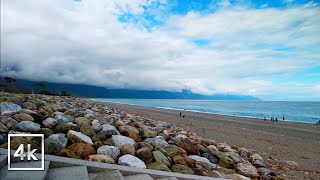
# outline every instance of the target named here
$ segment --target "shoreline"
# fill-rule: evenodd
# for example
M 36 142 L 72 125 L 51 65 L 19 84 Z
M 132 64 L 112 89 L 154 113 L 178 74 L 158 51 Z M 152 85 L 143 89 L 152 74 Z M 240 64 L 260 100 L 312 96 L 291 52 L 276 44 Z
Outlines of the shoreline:
M 159 106 L 157 107 L 140 105 L 138 104 L 134 104 L 118 102 L 108 101 L 101 101 L 93 98 L 94 99 L 90 98 L 87 99 L 96 102 L 100 102 L 105 103 L 103 102 L 110 103 L 125 105 L 136 106 L 142 107 L 153 108 L 171 110 L 180 111 L 184 111 L 191 112 L 208 114 L 217 115 L 234 117 L 239 118 L 246 118 L 251 119 L 260 120 L 264 121 L 264 119 L 262 118 L 251 116 L 244 116 L 234 115 L 219 113 L 215 113 L 206 111 L 190 110 L 182 109 L 178 108 L 164 107 Z M 296 120 L 289 120 L 291 119 L 283 120 L 281 119 L 277 121 L 280 122 L 297 123 L 316 125 L 317 122 L 307 122 Z M 266 121 L 271 121 L 271 120 L 267 118 Z
M 96 103 L 103 104 L 107 106 L 119 109 L 129 113 L 156 120 L 163 121 L 173 124 L 179 127 L 187 129 L 203 137 L 216 140 L 218 142 L 225 142 L 231 145 L 239 145 L 253 149 L 265 159 L 269 159 L 275 169 L 279 168 L 277 173 L 288 175 L 288 179 L 320 179 L 320 126 L 314 124 L 295 122 L 284 121 L 272 122 L 269 120 L 265 121 L 260 119 L 207 113 L 186 111 L 186 118 L 178 118 L 179 110 L 167 109 L 150 107 L 135 105 L 122 104 L 111 102 L 106 102 L 91 100 Z M 284 161 L 294 161 L 300 165 L 294 169 L 281 168 Z

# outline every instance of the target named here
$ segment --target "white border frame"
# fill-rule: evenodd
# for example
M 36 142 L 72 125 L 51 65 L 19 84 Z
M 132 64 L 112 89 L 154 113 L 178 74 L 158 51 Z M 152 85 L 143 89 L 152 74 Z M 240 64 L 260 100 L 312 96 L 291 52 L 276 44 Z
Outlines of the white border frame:
M 8 134 L 8 170 L 24 170 L 28 171 L 39 170 L 44 170 L 44 134 Z M 41 168 L 12 168 L 10 167 L 11 161 L 10 162 L 11 157 L 11 153 L 10 144 L 11 137 L 41 137 L 41 155 Z

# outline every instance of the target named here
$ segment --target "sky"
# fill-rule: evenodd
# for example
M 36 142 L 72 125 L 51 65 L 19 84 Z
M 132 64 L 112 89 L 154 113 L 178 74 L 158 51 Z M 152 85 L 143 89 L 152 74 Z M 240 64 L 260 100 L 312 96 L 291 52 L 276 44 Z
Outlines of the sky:
M 320 101 L 320 1 L 299 0 L 262 0 L 256 1 L 232 0 L 56 0 L 1 0 L 1 75 L 30 80 L 82 84 L 116 88 L 124 88 L 175 91 L 187 89 L 195 93 L 206 94 L 239 94 L 256 96 L 264 100 L 283 100 Z

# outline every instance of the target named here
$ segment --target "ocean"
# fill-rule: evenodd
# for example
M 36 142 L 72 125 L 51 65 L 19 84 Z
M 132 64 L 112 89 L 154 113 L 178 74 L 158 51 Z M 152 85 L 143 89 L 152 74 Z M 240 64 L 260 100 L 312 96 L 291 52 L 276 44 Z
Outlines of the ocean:
M 304 102 L 282 101 L 243 101 L 221 100 L 187 100 L 165 99 L 115 99 L 97 98 L 93 100 L 105 102 L 109 102 L 142 106 L 160 108 L 167 109 L 184 110 L 188 111 L 209 113 L 235 116 L 246 117 L 251 117 L 263 119 L 265 117 L 269 119 L 272 117 L 280 120 L 284 117 L 286 121 L 302 122 L 307 123 L 317 123 L 320 119 L 320 102 Z

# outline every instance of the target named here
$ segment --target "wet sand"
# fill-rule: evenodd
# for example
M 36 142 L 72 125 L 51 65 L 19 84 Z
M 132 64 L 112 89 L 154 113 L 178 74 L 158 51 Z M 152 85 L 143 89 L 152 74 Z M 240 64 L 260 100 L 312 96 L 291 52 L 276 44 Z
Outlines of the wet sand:
M 102 103 L 110 107 L 118 108 L 127 112 L 156 120 L 164 121 L 189 130 L 201 136 L 221 142 L 225 142 L 231 145 L 236 145 L 246 147 L 254 150 L 270 163 L 274 170 L 279 174 L 286 174 L 288 179 L 320 179 L 320 125 L 281 121 L 275 122 L 268 120 L 240 117 L 213 114 L 193 112 L 183 111 L 182 113 L 186 118 L 179 118 L 180 111 L 146 107 L 111 103 Z M 298 167 L 284 163 L 284 161 L 294 161 L 298 163 Z

